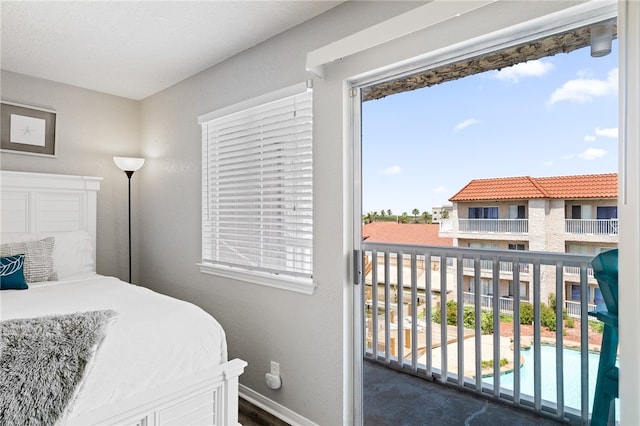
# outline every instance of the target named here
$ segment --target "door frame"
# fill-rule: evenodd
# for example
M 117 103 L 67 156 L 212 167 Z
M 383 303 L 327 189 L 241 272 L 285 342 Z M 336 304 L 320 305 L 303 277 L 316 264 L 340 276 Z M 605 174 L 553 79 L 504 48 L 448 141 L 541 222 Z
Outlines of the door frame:
M 443 66 L 467 58 L 503 49 L 560 32 L 602 21 L 625 13 L 613 2 L 599 2 L 593 1 L 492 32 L 408 60 L 344 80 L 345 134 L 352 161 L 350 177 L 352 184 L 352 239 L 351 280 L 354 284 L 352 298 L 352 317 L 346 321 L 352 325 L 350 332 L 352 345 L 351 374 L 346 370 L 346 388 L 351 389 L 352 417 L 353 425 L 362 425 L 364 418 L 363 397 L 364 372 L 364 326 L 363 315 L 364 279 L 362 275 L 362 142 L 361 90 L 366 87 L 429 69 Z M 624 156 L 627 152 L 626 140 L 622 134 L 618 144 L 621 150 L 619 172 L 626 190 L 624 180 L 628 172 Z M 625 90 L 622 82 L 618 92 Z M 619 122 L 623 121 L 621 109 Z M 620 103 L 629 101 L 625 99 Z

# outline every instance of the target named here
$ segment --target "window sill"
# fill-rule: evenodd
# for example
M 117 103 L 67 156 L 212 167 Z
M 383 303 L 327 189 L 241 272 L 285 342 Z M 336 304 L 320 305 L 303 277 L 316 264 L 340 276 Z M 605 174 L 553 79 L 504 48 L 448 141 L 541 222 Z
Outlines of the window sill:
M 312 279 L 308 278 L 300 278 L 280 276 L 277 275 L 239 269 L 225 266 L 209 264 L 198 263 L 201 272 L 207 274 L 246 282 L 289 291 L 310 295 L 312 295 L 315 289 L 315 285 Z

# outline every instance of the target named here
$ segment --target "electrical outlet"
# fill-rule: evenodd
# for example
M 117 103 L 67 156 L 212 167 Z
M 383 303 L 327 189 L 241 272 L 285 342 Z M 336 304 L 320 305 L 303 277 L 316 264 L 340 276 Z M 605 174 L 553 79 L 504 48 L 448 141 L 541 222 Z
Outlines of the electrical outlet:
M 270 366 L 270 373 L 274 375 L 279 376 L 280 374 L 280 368 L 279 363 L 275 362 L 276 361 L 271 361 Z

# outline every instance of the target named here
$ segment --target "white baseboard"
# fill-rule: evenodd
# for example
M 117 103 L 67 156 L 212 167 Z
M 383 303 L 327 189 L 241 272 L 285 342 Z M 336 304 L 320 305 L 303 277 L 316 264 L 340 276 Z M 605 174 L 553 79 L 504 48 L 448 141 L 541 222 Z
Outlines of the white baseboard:
M 275 416 L 293 426 L 318 426 L 317 424 L 293 411 L 270 399 L 239 383 L 239 396 L 256 406 Z

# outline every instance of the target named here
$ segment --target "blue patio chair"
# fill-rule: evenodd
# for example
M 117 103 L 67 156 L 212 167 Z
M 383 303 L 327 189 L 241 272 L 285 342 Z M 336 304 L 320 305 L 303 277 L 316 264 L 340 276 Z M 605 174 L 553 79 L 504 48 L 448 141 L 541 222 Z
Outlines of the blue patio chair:
M 591 425 L 607 425 L 610 418 L 615 418 L 615 411 L 614 400 L 619 397 L 618 383 L 619 373 L 616 363 L 618 342 L 618 248 L 599 253 L 591 262 L 594 273 L 604 300 L 604 305 L 598 305 L 595 311 L 589 312 L 590 315 L 595 317 L 604 323 L 604 328 L 592 412 Z

